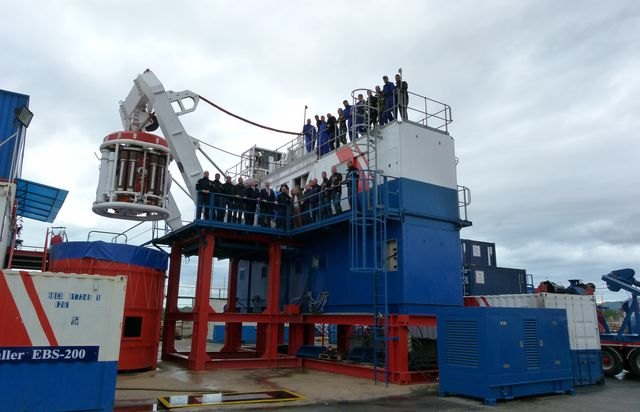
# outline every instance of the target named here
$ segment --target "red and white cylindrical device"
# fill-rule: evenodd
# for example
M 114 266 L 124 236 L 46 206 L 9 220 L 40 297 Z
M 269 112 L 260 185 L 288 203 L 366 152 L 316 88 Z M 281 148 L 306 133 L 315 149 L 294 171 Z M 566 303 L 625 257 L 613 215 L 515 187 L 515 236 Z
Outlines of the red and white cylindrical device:
M 171 159 L 168 145 L 165 139 L 159 136 L 144 132 L 122 131 L 110 134 L 105 137 L 100 147 L 101 159 L 99 180 L 95 201 L 92 208 L 95 213 L 103 216 L 130 220 L 149 221 L 166 219 L 169 215 L 167 204 L 170 178 L 168 168 Z

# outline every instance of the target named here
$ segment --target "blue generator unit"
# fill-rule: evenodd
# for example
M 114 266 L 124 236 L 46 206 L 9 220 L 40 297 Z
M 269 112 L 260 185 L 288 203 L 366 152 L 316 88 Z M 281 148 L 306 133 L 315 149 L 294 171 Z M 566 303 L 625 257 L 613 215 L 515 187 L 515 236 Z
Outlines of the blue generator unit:
M 467 396 L 483 399 L 486 404 L 495 404 L 496 400 L 553 393 L 573 393 L 573 375 L 569 342 L 566 311 L 561 309 L 527 308 L 464 307 L 460 308 L 443 308 L 438 314 L 438 360 L 440 383 L 439 393 L 442 397 L 451 394 Z

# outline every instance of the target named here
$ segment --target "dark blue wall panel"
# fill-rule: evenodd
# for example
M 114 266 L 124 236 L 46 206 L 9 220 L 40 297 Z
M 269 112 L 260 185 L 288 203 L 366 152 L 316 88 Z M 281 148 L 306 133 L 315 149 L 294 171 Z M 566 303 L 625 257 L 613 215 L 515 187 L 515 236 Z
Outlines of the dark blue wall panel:
M 390 193 L 398 193 L 398 195 L 390 194 L 390 207 L 395 208 L 400 208 L 402 212 L 411 215 L 415 214 L 420 216 L 450 221 L 457 222 L 459 216 L 458 209 L 458 195 L 457 190 L 409 179 L 400 178 L 393 180 L 388 183 Z
M 431 305 L 450 305 L 461 306 L 463 301 L 462 279 L 460 269 L 461 265 L 459 250 L 460 241 L 458 229 L 450 224 L 419 219 L 407 219 L 402 226 L 403 231 L 399 269 L 402 281 L 403 303 L 410 306 L 423 305 L 427 302 Z M 407 307 L 405 312 L 416 312 Z M 392 271 L 389 276 L 394 276 Z

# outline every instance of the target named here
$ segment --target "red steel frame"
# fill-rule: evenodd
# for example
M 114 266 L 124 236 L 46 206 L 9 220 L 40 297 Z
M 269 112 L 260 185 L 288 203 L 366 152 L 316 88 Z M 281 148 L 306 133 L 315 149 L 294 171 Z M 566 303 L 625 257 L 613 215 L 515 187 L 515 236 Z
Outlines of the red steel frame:
M 280 288 L 281 246 L 289 241 L 260 234 L 205 228 L 200 228 L 196 234 L 173 240 L 171 247 L 166 308 L 163 328 L 162 359 L 186 365 L 189 369 L 198 371 L 207 369 L 301 367 L 343 374 L 370 379 L 374 379 L 374 367 L 366 365 L 350 364 L 328 360 L 299 358 L 295 356 L 302 345 L 313 345 L 315 341 L 315 324 L 331 324 L 338 325 L 337 351 L 348 352 L 349 337 L 355 325 L 373 325 L 373 314 L 322 314 L 306 315 L 281 312 L 279 301 Z M 230 258 L 227 302 L 225 311 L 221 313 L 215 312 L 209 304 L 209 293 L 212 281 L 213 258 L 215 253 L 216 239 L 237 240 L 267 245 L 269 262 L 268 277 L 267 304 L 263 313 L 238 313 L 236 303 L 238 264 L 238 258 Z M 436 317 L 427 315 L 390 315 L 389 320 L 388 350 L 389 382 L 400 384 L 435 381 L 438 371 L 409 371 L 409 326 L 436 326 Z M 179 312 L 178 306 L 181 260 L 184 248 L 198 246 L 198 261 L 195 302 L 192 312 Z M 220 352 L 206 352 L 208 322 L 225 322 L 224 344 Z M 180 352 L 175 349 L 176 325 L 177 320 L 193 322 L 193 333 L 190 352 Z M 241 332 L 243 322 L 255 322 L 257 326 L 256 350 L 249 350 L 241 347 Z M 288 354 L 278 354 L 278 345 L 283 342 L 285 324 L 289 324 Z M 385 369 L 377 368 L 378 379 L 385 380 Z

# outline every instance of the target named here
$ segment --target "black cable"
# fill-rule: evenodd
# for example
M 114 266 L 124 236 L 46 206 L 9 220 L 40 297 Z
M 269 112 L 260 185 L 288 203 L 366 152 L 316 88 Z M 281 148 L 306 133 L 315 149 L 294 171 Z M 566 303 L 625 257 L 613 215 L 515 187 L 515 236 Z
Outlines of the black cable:
M 206 102 L 217 109 L 233 117 L 255 126 L 268 130 L 273 131 L 279 133 L 287 134 L 299 136 L 301 133 L 297 132 L 293 132 L 277 129 L 259 124 L 244 118 L 231 112 L 230 112 L 214 103 L 203 96 L 199 95 L 199 98 Z
M 242 156 L 225 150 L 218 147 L 212 145 L 206 142 L 199 139 L 195 139 L 199 142 L 214 149 L 218 150 L 227 154 L 238 157 L 240 157 Z

